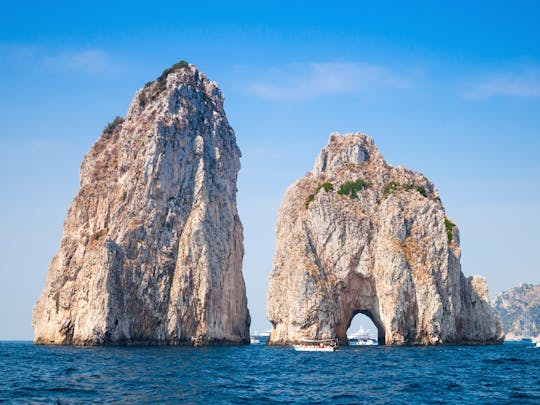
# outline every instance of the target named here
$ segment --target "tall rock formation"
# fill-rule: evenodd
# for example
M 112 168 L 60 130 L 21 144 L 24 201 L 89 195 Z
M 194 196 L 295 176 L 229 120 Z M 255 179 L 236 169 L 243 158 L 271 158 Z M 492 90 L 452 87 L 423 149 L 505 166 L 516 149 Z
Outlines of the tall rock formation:
M 243 232 L 236 206 L 236 184 L 240 153 L 223 108 L 223 97 L 218 87 L 192 65 L 180 62 L 138 91 L 124 119 L 118 118 L 108 126 L 83 160 L 80 172 L 80 188 L 69 209 L 59 250 L 50 265 L 46 286 L 33 311 L 34 343 L 90 345 L 111 344 L 163 344 L 178 345 L 241 344 L 249 342 L 249 316 L 242 272 Z
M 504 339 L 501 325 L 490 306 L 486 281 L 478 276 L 466 278 L 460 270 L 459 229 L 448 219 L 434 185 L 422 175 L 402 167 L 393 167 L 385 161 L 370 137 L 362 134 L 338 135 L 334 133 L 317 158 L 313 171 L 287 189 L 280 208 L 277 223 L 276 249 L 268 294 L 267 315 L 273 326 L 269 344 L 290 344 L 305 339 L 322 339 L 338 337 L 342 344 L 347 344 L 346 332 L 354 316 L 359 313 L 368 315 L 377 326 L 380 344 L 411 344 L 426 345 L 452 343 L 500 343 Z
M 507 340 L 520 340 L 524 338 L 540 336 L 540 285 L 536 285 L 524 283 L 507 291 L 504 291 L 496 295 L 493 303 L 493 307 L 495 311 L 500 317 L 502 321 Z

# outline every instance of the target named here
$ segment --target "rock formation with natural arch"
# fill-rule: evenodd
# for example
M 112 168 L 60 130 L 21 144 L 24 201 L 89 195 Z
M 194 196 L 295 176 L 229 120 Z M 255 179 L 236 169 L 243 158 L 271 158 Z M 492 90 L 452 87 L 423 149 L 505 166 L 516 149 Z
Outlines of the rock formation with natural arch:
M 81 163 L 80 188 L 69 208 L 59 251 L 50 264 L 46 286 L 33 311 L 34 343 L 91 345 L 112 344 L 155 344 L 184 345 L 249 344 L 249 315 L 242 271 L 243 231 L 237 212 L 236 197 L 240 152 L 223 108 L 223 97 L 218 87 L 193 66 L 181 61 L 138 91 L 125 118 L 118 118 L 108 126 Z
M 267 314 L 273 326 L 269 344 L 291 344 L 306 339 L 339 338 L 341 344 L 348 344 L 346 333 L 354 316 L 359 313 L 367 315 L 377 327 L 379 343 L 392 345 L 475 344 L 501 343 L 504 337 L 501 324 L 491 308 L 485 279 L 479 276 L 465 277 L 461 271 L 458 227 L 447 217 L 435 186 L 423 175 L 402 167 L 394 167 L 386 162 L 370 137 L 362 134 L 339 135 L 334 133 L 317 158 L 313 171 L 287 189 L 280 208 L 277 223 L 276 248 L 268 293 Z

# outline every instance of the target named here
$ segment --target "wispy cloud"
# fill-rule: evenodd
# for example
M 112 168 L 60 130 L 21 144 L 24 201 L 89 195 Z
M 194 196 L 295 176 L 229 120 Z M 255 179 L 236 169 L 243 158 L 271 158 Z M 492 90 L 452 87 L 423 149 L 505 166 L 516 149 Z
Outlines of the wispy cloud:
M 251 82 L 248 87 L 248 92 L 258 97 L 266 99 L 285 100 L 311 99 L 320 96 L 336 94 L 360 94 L 367 95 L 384 90 L 406 90 L 414 87 L 413 75 L 407 75 L 396 72 L 389 68 L 380 65 L 365 63 L 339 62 L 294 64 L 279 68 L 274 68 L 263 73 L 262 78 Z
M 464 98 L 472 100 L 486 100 L 495 97 L 540 98 L 540 71 L 532 69 L 520 72 L 506 72 L 489 74 L 484 77 L 470 82 L 466 87 L 462 94 Z
M 77 52 L 64 52 L 51 56 L 43 57 L 41 61 L 44 67 L 67 70 L 80 73 L 93 74 L 109 73 L 114 71 L 117 69 L 110 56 L 107 52 L 97 49 L 91 49 Z
M 75 74 L 94 75 L 113 74 L 125 70 L 111 54 L 105 50 L 92 48 L 79 50 L 53 50 L 32 45 L 22 44 L 0 44 L 0 56 L 6 64 L 10 65 L 19 69 L 28 69 L 44 71 L 51 73 L 61 72 L 63 73 L 67 72 Z

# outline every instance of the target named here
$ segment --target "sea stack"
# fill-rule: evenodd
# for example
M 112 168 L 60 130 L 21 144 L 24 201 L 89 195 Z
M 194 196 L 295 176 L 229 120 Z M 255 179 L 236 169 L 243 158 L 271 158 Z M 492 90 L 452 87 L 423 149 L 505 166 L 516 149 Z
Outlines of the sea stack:
M 33 314 L 34 342 L 40 344 L 106 345 L 111 344 L 201 345 L 249 343 L 249 315 L 242 271 L 243 247 L 243 231 L 237 212 L 236 197 L 240 152 L 223 108 L 223 97 L 216 83 L 212 82 L 193 65 L 181 62 L 168 69 L 156 80 L 148 83 L 137 92 L 125 118 L 117 118 L 106 129 L 84 158 L 80 170 L 80 188 L 72 202 L 66 218 L 60 248 L 50 264 L 46 286 L 35 306 Z
M 371 318 L 378 330 L 379 344 L 398 345 L 471 344 L 498 344 L 504 339 L 501 323 L 490 306 L 486 280 L 480 276 L 465 277 L 461 271 L 458 227 L 447 217 L 435 186 L 423 175 L 402 167 L 394 167 L 386 162 L 370 137 L 363 134 L 332 134 L 327 145 L 320 153 L 311 172 L 288 188 L 282 201 L 277 222 L 276 248 L 270 280 L 267 305 L 267 315 L 273 326 L 269 343 L 276 345 L 297 343 L 305 339 L 325 339 L 337 337 L 341 344 L 348 344 L 346 333 L 354 316 L 360 312 Z

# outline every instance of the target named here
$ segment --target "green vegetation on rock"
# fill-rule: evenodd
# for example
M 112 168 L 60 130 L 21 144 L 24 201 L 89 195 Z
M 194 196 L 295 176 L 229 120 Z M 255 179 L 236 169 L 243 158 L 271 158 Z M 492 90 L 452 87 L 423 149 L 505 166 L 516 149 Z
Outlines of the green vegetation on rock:
M 120 117 L 121 116 L 116 116 L 115 119 L 106 126 L 103 132 L 105 134 L 111 134 L 116 128 L 116 127 L 124 122 L 124 118 Z
M 342 184 L 341 185 L 337 192 L 340 195 L 349 196 L 353 199 L 358 199 L 358 191 L 371 187 L 372 183 L 366 181 L 362 179 L 358 179 L 354 181 L 348 181 Z M 309 195 L 305 205 L 306 209 L 309 208 L 310 203 L 314 201 L 316 195 L 322 188 L 326 193 L 334 191 L 334 187 L 332 183 L 326 182 L 318 186 L 315 192 Z
M 386 196 L 400 189 L 400 184 L 396 182 L 393 181 L 384 186 L 383 192 L 384 190 L 384 195 Z
M 418 186 L 410 183 L 406 184 L 401 184 L 392 180 L 391 182 L 384 186 L 383 192 L 385 197 L 386 197 L 392 193 L 402 190 L 405 191 L 410 191 L 415 190 L 423 196 L 427 198 L 427 192 L 424 186 Z
M 426 189 L 422 186 L 416 186 L 416 189 L 422 196 L 427 198 L 427 194 Z
M 307 201 L 306 200 L 305 208 L 308 209 L 311 202 L 313 202 L 315 198 L 315 194 L 310 194 Z
M 182 60 L 170 67 L 165 69 L 162 73 L 156 80 L 156 81 L 158 85 L 158 91 L 163 91 L 166 87 L 166 80 L 168 75 L 173 72 L 177 70 L 185 68 L 189 68 L 189 64 L 186 61 Z
M 358 179 L 355 181 L 349 181 L 342 184 L 337 192 L 340 195 L 349 195 L 353 199 L 358 198 L 358 192 L 371 186 L 372 184 L 362 179 Z
M 319 192 L 320 189 L 324 189 L 325 192 L 330 192 L 334 190 L 333 187 L 333 186 L 330 182 L 326 182 L 322 184 L 316 189 L 316 190 L 315 194 Z
M 139 104 L 143 107 L 150 101 L 154 100 L 157 94 L 165 90 L 167 82 L 167 76 L 171 73 L 180 69 L 189 68 L 188 62 L 181 60 L 170 67 L 165 69 L 162 73 L 155 81 L 147 82 L 144 87 L 143 91 L 139 95 Z M 148 91 L 144 91 L 150 88 L 154 82 L 157 85 L 152 89 Z
M 306 200 L 305 208 L 308 209 L 311 202 L 313 202 L 315 198 L 315 195 L 322 189 L 326 192 L 330 192 L 334 190 L 332 183 L 328 182 L 325 182 L 318 186 L 314 194 L 309 195 L 307 202 Z
M 452 243 L 453 239 L 453 228 L 456 226 L 452 221 L 445 217 L 445 218 L 444 222 L 447 234 L 448 242 L 449 244 Z

